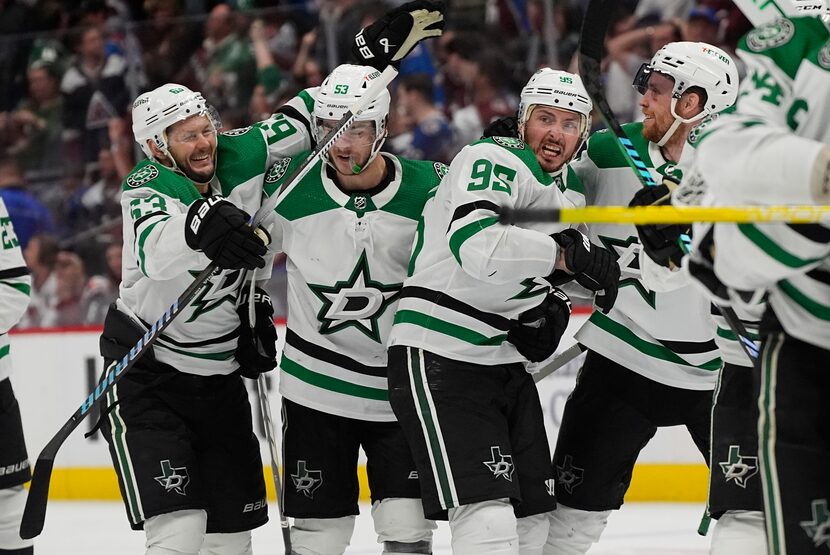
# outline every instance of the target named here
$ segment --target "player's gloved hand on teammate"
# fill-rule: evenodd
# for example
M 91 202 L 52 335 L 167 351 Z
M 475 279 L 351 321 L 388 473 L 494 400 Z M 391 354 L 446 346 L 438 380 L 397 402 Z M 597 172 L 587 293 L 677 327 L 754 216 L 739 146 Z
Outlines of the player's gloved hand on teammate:
M 265 261 L 263 257 L 267 253 L 266 244 L 270 239 L 261 227 L 255 231 L 248 223 L 249 215 L 219 195 L 195 201 L 188 210 L 185 226 L 185 241 L 191 249 L 202 252 L 221 269 L 243 269 L 251 270 L 264 267 Z
M 612 308 L 617 297 L 620 269 L 613 254 L 608 250 L 591 243 L 585 235 L 574 229 L 567 229 L 560 233 L 556 233 L 551 236 L 561 248 L 561 254 L 564 261 L 566 271 L 571 273 L 576 281 L 585 288 L 598 293 L 595 298 L 596 306 L 606 313 Z
M 679 267 L 683 257 L 686 253 L 679 242 L 682 235 L 690 236 L 691 230 L 689 226 L 674 224 L 648 224 L 636 226 L 641 245 L 648 256 L 659 265 L 670 268 Z M 667 205 L 671 204 L 671 189 L 665 182 L 659 185 L 640 189 L 630 201 L 629 206 L 646 206 Z
M 561 290 L 554 288 L 545 298 L 541 304 L 520 314 L 517 320 L 512 320 L 512 325 L 507 335 L 507 340 L 515 346 L 521 355 L 531 362 L 541 362 L 553 355 L 568 324 L 571 311 L 571 303 L 568 297 Z
M 497 119 L 488 124 L 484 129 L 481 138 L 484 139 L 495 136 L 519 138 L 518 119 L 516 116 L 506 116 Z
M 414 0 L 389 11 L 382 17 L 357 33 L 352 45 L 352 54 L 359 64 L 371 66 L 381 71 L 390 65 L 398 68 L 402 59 L 414 48 L 417 43 L 427 38 L 439 36 L 443 33 L 445 4 L 441 1 L 425 0 Z
M 240 366 L 240 372 L 244 377 L 256 379 L 260 374 L 274 369 L 277 365 L 276 354 L 277 333 L 273 319 L 274 310 L 270 297 L 266 291 L 259 287 L 255 288 L 254 298 L 255 312 L 255 327 L 251 328 L 248 313 L 248 288 L 246 287 L 240 296 L 237 306 L 237 313 L 240 319 L 240 330 L 235 357 Z

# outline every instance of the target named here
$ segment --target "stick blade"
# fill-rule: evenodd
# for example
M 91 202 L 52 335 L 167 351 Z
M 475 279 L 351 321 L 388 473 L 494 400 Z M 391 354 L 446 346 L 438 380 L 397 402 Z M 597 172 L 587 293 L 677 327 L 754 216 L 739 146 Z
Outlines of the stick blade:
M 20 535 L 21 539 L 32 539 L 39 535 L 44 527 L 50 482 L 54 462 L 54 458 L 39 458 L 35 466 L 21 522 Z

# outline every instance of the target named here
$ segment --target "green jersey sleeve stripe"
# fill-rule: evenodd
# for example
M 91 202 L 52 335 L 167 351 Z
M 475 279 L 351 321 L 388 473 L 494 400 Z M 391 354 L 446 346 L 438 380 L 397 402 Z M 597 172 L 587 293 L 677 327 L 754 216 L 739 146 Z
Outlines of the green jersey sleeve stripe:
M 728 329 L 722 328 L 718 326 L 716 332 L 719 337 L 729 340 L 734 341 L 738 340 L 737 336 L 732 331 Z M 747 334 L 751 340 L 757 340 L 760 338 L 758 334 L 747 330 Z
M 830 306 L 822 304 L 812 299 L 806 294 L 797 288 L 787 280 L 782 280 L 777 284 L 779 289 L 792 300 L 815 317 L 823 320 L 830 321 Z
M 422 313 L 410 310 L 400 310 L 395 315 L 394 324 L 407 323 L 428 329 L 457 339 L 472 344 L 477 345 L 498 346 L 506 340 L 507 334 L 501 334 L 489 337 L 466 328 Z
M 704 370 L 717 371 L 720 369 L 722 361 L 717 357 L 700 365 L 695 365 L 691 364 L 680 357 L 675 353 L 662 345 L 655 344 L 647 341 L 639 337 L 624 326 L 598 311 L 594 311 L 589 320 L 600 328 L 627 343 L 648 356 L 681 365 L 688 366 Z
M 138 246 L 139 267 L 141 272 L 146 276 L 149 277 L 146 272 L 145 260 L 144 245 L 148 236 L 154 227 L 160 223 L 170 218 L 170 216 L 167 216 L 151 224 L 143 231 L 139 237 Z
M 6 356 L 10 353 L 10 345 L 6 345 L 2 347 L 0 347 L 0 358 L 2 358 Z
M 407 277 L 413 276 L 416 260 L 423 247 L 424 241 L 424 222 L 423 218 L 420 218 L 417 225 L 416 232 L 416 243 L 410 258 L 407 273 Z
M 310 115 L 313 113 L 315 101 L 307 91 L 303 90 L 297 95 L 304 103 Z
M 302 381 L 320 388 L 354 397 L 360 397 L 380 401 L 388 401 L 388 390 L 359 385 L 336 378 L 315 372 L 298 364 L 285 356 L 283 356 L 280 367 L 284 371 Z
M 8 286 L 19 291 L 29 297 L 31 293 L 31 288 L 29 284 L 23 283 L 19 283 L 4 281 L 0 281 L 0 284 Z
M 463 243 L 475 234 L 497 223 L 499 218 L 493 217 L 487 217 L 468 224 L 460 228 L 451 235 L 449 243 L 450 249 L 452 253 L 461 266 L 460 249 Z
M 752 242 L 772 258 L 784 265 L 793 268 L 800 268 L 821 260 L 821 258 L 807 259 L 801 258 L 787 251 L 767 236 L 755 224 L 738 224 L 738 229 Z

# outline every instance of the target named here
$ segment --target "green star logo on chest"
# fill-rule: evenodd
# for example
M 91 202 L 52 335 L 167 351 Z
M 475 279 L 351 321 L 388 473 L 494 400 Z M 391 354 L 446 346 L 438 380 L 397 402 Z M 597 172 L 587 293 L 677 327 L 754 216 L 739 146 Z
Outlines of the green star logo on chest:
M 540 295 L 547 294 L 550 290 L 549 285 L 537 283 L 534 278 L 526 278 L 519 283 L 523 287 L 522 291 L 507 300 L 531 298 Z
M 354 327 L 376 342 L 381 342 L 378 320 L 387 308 L 398 296 L 402 287 L 403 283 L 385 284 L 372 279 L 367 257 L 364 250 L 347 280 L 339 281 L 332 286 L 308 284 L 309 288 L 324 303 L 316 316 L 321 323 L 320 333 L 327 334 L 334 333 L 350 326 Z
M 189 306 L 193 307 L 193 312 L 186 322 L 191 322 L 195 320 L 203 314 L 211 311 L 226 302 L 235 303 L 244 274 L 241 270 L 232 270 L 228 271 L 224 271 L 217 275 L 213 275 L 199 291 L 199 292 Z M 201 272 L 189 271 L 192 276 L 196 277 Z
M 619 282 L 619 288 L 629 286 L 634 287 L 644 300 L 651 308 L 655 308 L 656 298 L 655 292 L 649 290 L 640 282 L 639 278 L 641 271 L 639 264 L 639 252 L 641 248 L 638 237 L 634 236 L 624 239 L 603 236 L 599 235 L 598 238 L 605 248 L 611 251 L 614 255 L 620 267 L 622 277 Z

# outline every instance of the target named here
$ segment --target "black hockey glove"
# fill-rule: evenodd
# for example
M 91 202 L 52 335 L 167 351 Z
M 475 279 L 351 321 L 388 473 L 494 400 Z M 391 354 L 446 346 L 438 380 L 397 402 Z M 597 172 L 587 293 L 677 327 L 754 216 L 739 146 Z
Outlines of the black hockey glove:
M 484 139 L 495 136 L 519 138 L 518 119 L 516 116 L 506 116 L 493 121 L 485 127 L 481 138 Z
M 245 269 L 250 270 L 264 267 L 265 263 L 263 256 L 266 252 L 267 235 L 261 227 L 255 231 L 248 225 L 249 215 L 219 195 L 195 201 L 188 210 L 185 228 L 185 241 L 191 249 L 202 252 L 221 269 Z
M 716 275 L 714 269 L 714 243 L 713 239 L 714 225 L 710 227 L 699 243 L 697 248 L 689 254 L 688 267 L 691 277 L 703 287 L 712 302 L 719 306 L 730 306 L 730 299 L 727 287 Z
M 532 308 L 519 315 L 518 319 L 512 321 L 512 325 L 507 335 L 507 340 L 515 346 L 521 355 L 531 362 L 540 362 L 545 360 L 555 352 L 562 336 L 567 327 L 571 311 L 571 302 L 561 290 L 554 288 L 537 307 Z
M 639 238 L 645 252 L 656 263 L 665 267 L 679 267 L 686 253 L 681 246 L 680 239 L 682 235 L 691 236 L 691 229 L 688 225 L 666 224 L 636 225 Z M 670 205 L 671 201 L 671 190 L 665 183 L 655 186 L 645 187 L 637 191 L 628 206 Z
M 585 235 L 574 229 L 567 229 L 560 233 L 553 234 L 552 237 L 563 250 L 566 269 L 572 273 L 575 280 L 584 287 L 592 291 L 598 292 L 595 298 L 595 303 L 605 314 L 612 308 L 617 297 L 620 269 L 613 254 L 606 249 L 592 244 Z
M 255 328 L 251 328 L 248 315 L 248 292 L 246 287 L 244 292 L 240 297 L 237 307 L 237 313 L 240 319 L 240 332 L 235 357 L 240 366 L 240 373 L 247 378 L 256 379 L 260 374 L 274 369 L 277 365 L 276 354 L 276 344 L 278 336 L 273 320 L 273 307 L 270 297 L 267 292 L 256 286 L 254 298 L 256 321 Z
M 398 68 L 402 59 L 412 50 L 417 43 L 426 38 L 439 36 L 443 33 L 445 4 L 441 1 L 414 0 L 389 11 L 382 17 L 356 34 L 352 47 L 352 54 L 359 64 L 371 66 L 381 71 L 390 65 Z

